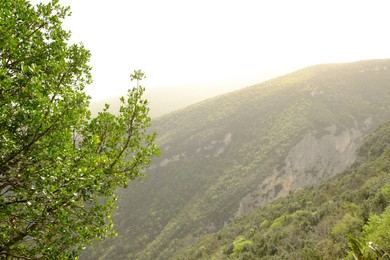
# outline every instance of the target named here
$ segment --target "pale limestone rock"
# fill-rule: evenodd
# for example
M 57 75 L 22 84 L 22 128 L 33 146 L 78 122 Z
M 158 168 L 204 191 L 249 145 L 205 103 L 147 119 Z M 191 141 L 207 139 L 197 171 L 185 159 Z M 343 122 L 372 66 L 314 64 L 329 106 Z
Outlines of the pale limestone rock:
M 290 191 L 294 190 L 317 183 L 323 179 L 329 178 L 341 173 L 349 167 L 356 160 L 355 153 L 357 147 L 363 136 L 373 125 L 373 120 L 371 117 L 363 121 L 362 127 L 358 128 L 358 124 L 352 128 L 343 130 L 341 133 L 337 134 L 337 127 L 334 125 L 325 128 L 326 134 L 320 137 L 316 137 L 312 132 L 307 133 L 300 142 L 297 143 L 288 153 L 284 161 L 284 167 L 275 167 L 271 175 L 262 180 L 258 185 L 256 190 L 250 193 L 241 200 L 237 211 L 235 217 L 247 212 L 252 208 L 256 206 L 263 205 L 278 198 L 288 195 Z

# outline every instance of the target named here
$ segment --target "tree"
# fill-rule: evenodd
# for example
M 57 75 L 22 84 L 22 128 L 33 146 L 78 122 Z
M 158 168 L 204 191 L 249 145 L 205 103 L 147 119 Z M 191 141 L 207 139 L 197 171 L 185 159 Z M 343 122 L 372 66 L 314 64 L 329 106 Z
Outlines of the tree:
M 357 239 L 351 234 L 348 235 L 350 250 L 349 255 L 353 256 L 354 259 L 390 259 L 390 206 L 388 206 L 380 215 L 372 214 L 369 218 L 367 223 L 363 227 L 363 231 L 364 236 L 359 239 Z M 387 206 L 390 201 L 390 184 L 385 184 L 380 193 Z M 388 158 L 387 151 L 382 153 Z
M 34 7 L 26 0 L 0 1 L 0 182 L 0 258 L 48 258 L 53 259 L 75 257 L 85 245 L 89 244 L 94 239 L 102 239 L 114 233 L 110 216 L 115 206 L 115 188 L 126 186 L 128 182 L 143 176 L 143 170 L 149 164 L 152 157 L 159 153 L 154 142 L 155 134 L 147 130 L 151 123 L 148 114 L 147 100 L 142 99 L 144 88 L 138 84 L 144 77 L 142 71 L 135 71 L 131 76 L 131 80 L 138 80 L 136 86 L 129 90 L 127 98 L 121 98 L 122 105 L 118 116 L 108 113 L 108 106 L 95 118 L 90 118 L 89 105 L 89 97 L 82 91 L 91 80 L 89 63 L 90 53 L 80 44 L 68 45 L 70 33 L 61 28 L 62 21 L 69 13 L 69 9 L 59 5 L 58 0 L 54 0 L 45 5 L 41 4 Z
M 383 259 L 390 259 L 390 207 L 387 207 L 383 213 L 379 216 L 375 215 L 370 216 L 367 224 L 363 228 L 366 236 L 365 238 L 370 249 L 375 252 L 375 254 L 379 256 Z
M 363 228 L 365 236 L 359 239 L 357 239 L 351 234 L 348 235 L 350 251 L 348 256 L 352 259 L 390 259 L 390 238 L 389 240 L 390 233 L 389 229 L 390 225 L 390 207 L 388 207 L 380 216 L 376 215 L 372 215 L 369 219 L 367 224 Z

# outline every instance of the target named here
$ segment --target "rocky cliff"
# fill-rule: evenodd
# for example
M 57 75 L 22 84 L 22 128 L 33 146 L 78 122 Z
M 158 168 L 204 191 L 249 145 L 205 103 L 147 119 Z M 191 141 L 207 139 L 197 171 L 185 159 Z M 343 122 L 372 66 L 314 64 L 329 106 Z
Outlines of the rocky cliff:
M 257 188 L 246 196 L 240 201 L 239 207 L 235 215 L 237 217 L 249 211 L 253 208 L 270 202 L 274 200 L 287 195 L 292 191 L 316 183 L 320 180 L 332 177 L 342 172 L 353 164 L 356 157 L 356 150 L 364 135 L 370 131 L 374 125 L 372 116 L 359 123 L 355 120 L 355 126 L 349 129 L 341 130 L 335 125 L 330 126 L 323 129 L 326 134 L 319 137 L 317 131 L 308 132 L 288 153 L 282 164 L 275 165 L 272 173 L 258 184 Z

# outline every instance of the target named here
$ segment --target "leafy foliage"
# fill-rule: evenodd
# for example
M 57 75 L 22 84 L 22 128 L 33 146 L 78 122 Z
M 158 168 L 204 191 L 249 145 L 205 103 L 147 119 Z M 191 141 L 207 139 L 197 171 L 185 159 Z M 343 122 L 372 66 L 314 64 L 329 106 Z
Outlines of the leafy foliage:
M 52 259 L 74 257 L 78 255 L 79 251 L 96 238 L 102 239 L 114 233 L 110 216 L 115 205 L 116 197 L 113 192 L 118 187 L 125 187 L 129 181 L 144 175 L 142 171 L 158 151 L 154 143 L 155 134 L 147 133 L 146 128 L 151 124 L 148 115 L 147 101 L 142 99 L 144 88 L 138 85 L 130 90 L 126 99 L 121 99 L 122 104 L 119 115 L 115 116 L 105 111 L 92 120 L 88 111 L 89 99 L 83 91 L 85 85 L 91 81 L 89 62 L 90 53 L 81 44 L 71 45 L 66 44 L 71 34 L 61 28 L 62 21 L 69 13 L 69 9 L 60 6 L 56 0 L 45 5 L 41 4 L 34 8 L 27 0 L 13 0 L 0 3 L 0 146 L 0 258 L 47 258 Z M 142 72 L 136 71 L 130 76 L 138 81 L 143 78 Z
M 351 249 L 350 254 L 359 259 L 390 259 L 390 239 L 389 241 L 390 233 L 390 206 L 387 206 L 383 213 L 379 215 L 373 213 L 369 218 L 367 222 L 363 227 L 363 235 L 358 239 L 351 235 L 349 235 L 350 249 Z M 390 202 L 390 183 L 387 183 L 382 189 L 380 194 L 381 198 L 387 202 Z M 386 157 L 390 159 L 390 155 Z
M 368 225 L 364 226 L 364 230 L 366 234 L 365 240 L 367 241 L 368 245 L 375 248 L 374 251 L 379 251 L 381 256 L 385 255 L 390 259 L 390 243 L 389 239 L 390 235 L 390 207 L 387 207 L 385 211 L 379 216 L 374 215 L 369 218 Z

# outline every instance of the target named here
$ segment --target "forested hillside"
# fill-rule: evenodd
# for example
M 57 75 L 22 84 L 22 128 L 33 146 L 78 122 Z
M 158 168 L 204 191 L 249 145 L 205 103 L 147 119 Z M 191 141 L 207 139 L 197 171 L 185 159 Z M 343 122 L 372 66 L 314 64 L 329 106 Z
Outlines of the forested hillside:
M 215 255 L 223 257 L 235 257 L 237 252 L 248 251 L 248 256 L 267 254 L 287 254 L 294 251 L 297 256 L 303 252 L 295 249 L 307 244 L 299 240 L 276 249 L 276 241 L 292 239 L 283 232 L 294 234 L 297 223 L 301 223 L 301 232 L 309 232 L 313 238 L 331 232 L 336 244 L 326 238 L 324 244 L 311 244 L 308 237 L 306 254 L 315 254 L 317 249 L 323 246 L 336 255 L 346 255 L 346 229 L 364 224 L 370 215 L 353 204 L 354 194 L 350 203 L 341 203 L 333 218 L 327 208 L 334 195 L 339 194 L 338 185 L 357 187 L 364 181 L 356 177 L 356 183 L 345 179 L 337 179 L 337 185 L 320 186 L 326 195 L 316 198 L 317 189 L 299 190 L 304 187 L 313 185 L 342 173 L 355 162 L 357 148 L 367 133 L 390 119 L 390 60 L 374 60 L 351 63 L 320 65 L 311 67 L 253 86 L 208 100 L 159 118 L 152 123 L 158 134 L 157 141 L 163 153 L 147 171 L 149 178 L 143 183 L 131 183 L 128 188 L 119 192 L 119 213 L 113 217 L 119 236 L 85 251 L 84 259 L 173 259 L 183 254 L 188 254 L 182 257 Z M 296 205 L 285 204 L 287 200 L 281 200 L 274 204 L 268 203 L 292 193 L 298 201 Z M 387 204 L 370 206 L 372 212 L 379 214 Z M 255 222 L 255 214 L 260 214 L 258 208 L 262 213 L 262 222 Z M 324 208 L 314 212 L 315 205 L 324 202 Z M 373 186 L 384 184 L 378 179 L 373 179 Z M 269 238 L 261 231 L 271 227 Z M 339 230 L 330 231 L 339 219 Z M 324 224 L 313 232 L 312 227 L 319 223 Z M 254 209 L 256 213 L 240 217 Z M 311 204 L 313 208 L 304 209 L 305 204 Z M 372 172 L 382 177 L 379 169 Z M 296 219 L 308 220 L 306 225 Z M 239 249 L 234 243 L 246 245 Z M 368 162 L 358 167 L 370 167 Z
M 182 259 L 214 258 L 215 259 L 340 259 L 347 256 L 352 260 L 352 241 L 357 241 L 360 245 L 359 249 L 354 252 L 356 257 L 359 251 L 368 259 L 377 259 L 368 257 L 380 256 L 390 253 L 390 244 L 389 240 L 390 230 L 390 123 L 387 123 L 367 137 L 357 151 L 358 159 L 352 167 L 339 176 L 325 181 L 320 184 L 291 192 L 287 197 L 258 208 L 249 214 L 236 219 L 233 224 L 214 234 L 205 237 L 195 245 L 182 250 L 176 257 Z M 369 248 L 370 241 L 375 250 Z

